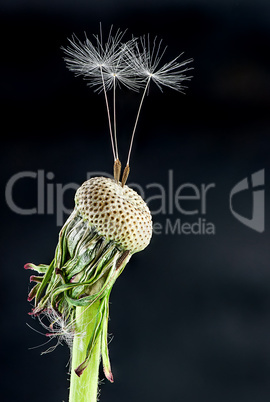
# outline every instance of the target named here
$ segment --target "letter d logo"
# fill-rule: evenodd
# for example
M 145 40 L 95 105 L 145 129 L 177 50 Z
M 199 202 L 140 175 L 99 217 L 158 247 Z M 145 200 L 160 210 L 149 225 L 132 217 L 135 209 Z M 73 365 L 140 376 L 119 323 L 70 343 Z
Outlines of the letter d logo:
M 256 172 L 251 175 L 252 191 L 252 200 L 253 204 L 252 211 L 252 218 L 250 219 L 244 217 L 233 210 L 232 203 L 232 199 L 234 195 L 242 191 L 249 189 L 248 181 L 246 177 L 234 186 L 230 193 L 230 209 L 235 218 L 245 225 L 258 232 L 262 233 L 264 230 L 264 218 L 265 202 L 264 189 L 256 189 L 256 187 L 265 185 L 264 178 L 264 169 Z

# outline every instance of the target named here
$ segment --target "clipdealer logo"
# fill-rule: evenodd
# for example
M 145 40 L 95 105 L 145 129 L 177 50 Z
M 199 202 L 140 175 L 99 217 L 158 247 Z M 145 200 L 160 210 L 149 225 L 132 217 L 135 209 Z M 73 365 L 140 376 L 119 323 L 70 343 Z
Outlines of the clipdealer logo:
M 231 212 L 236 219 L 244 225 L 260 233 L 264 232 L 265 228 L 265 192 L 264 188 L 265 182 L 265 173 L 264 169 L 263 169 L 256 172 L 251 175 L 251 186 L 249 183 L 248 176 L 236 184 L 233 188 L 230 193 L 230 208 Z M 242 192 L 249 193 L 251 188 L 252 200 L 252 217 L 250 218 L 241 215 L 233 209 L 232 201 L 234 196 Z
M 178 185 L 175 183 L 173 170 L 168 170 L 167 184 L 151 183 L 142 186 L 136 183 L 129 183 L 129 186 L 139 193 L 148 205 L 153 216 L 154 223 L 153 228 L 154 234 L 203 235 L 214 235 L 216 231 L 215 224 L 207 219 L 210 207 L 208 202 L 214 199 L 215 183 L 203 183 L 199 185 L 189 182 Z M 65 206 L 66 192 L 70 190 L 74 193 L 80 185 L 76 183 L 70 183 L 64 184 L 55 182 L 55 176 L 53 172 L 46 172 L 42 169 L 36 172 L 28 171 L 15 173 L 6 184 L 5 196 L 7 205 L 14 213 L 22 215 L 56 215 L 56 226 L 62 226 L 67 216 L 72 211 Z M 265 193 L 264 188 L 265 180 L 265 173 L 262 169 L 243 179 L 233 186 L 229 194 L 228 207 L 233 217 L 237 219 L 240 223 L 257 232 L 262 233 L 265 229 Z M 16 185 L 19 181 L 32 179 L 36 190 L 36 205 L 27 208 L 20 206 L 20 198 L 16 200 Z M 234 198 L 242 192 L 248 201 L 249 196 L 252 203 L 252 218 L 241 215 L 234 207 Z M 96 176 L 113 177 L 105 172 L 88 172 L 86 179 Z M 162 216 L 166 219 L 160 220 Z

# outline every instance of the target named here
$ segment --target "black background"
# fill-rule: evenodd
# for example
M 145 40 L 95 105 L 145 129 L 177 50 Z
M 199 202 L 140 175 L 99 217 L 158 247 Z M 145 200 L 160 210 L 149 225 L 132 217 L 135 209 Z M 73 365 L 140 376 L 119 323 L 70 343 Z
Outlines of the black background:
M 136 35 L 149 34 L 163 39 L 168 48 L 164 61 L 168 61 L 184 50 L 186 58 L 194 57 L 192 78 L 185 96 L 166 89 L 163 94 L 152 88 L 145 102 L 139 123 L 131 165 L 130 182 L 139 183 L 144 189 L 148 183 L 158 183 L 166 188 L 168 184 L 168 171 L 173 169 L 175 188 L 184 183 L 203 184 L 215 183 L 215 188 L 208 192 L 206 220 L 215 223 L 216 235 L 155 234 L 150 246 L 143 252 L 134 256 L 117 282 L 112 292 L 109 330 L 113 335 L 110 351 L 115 384 L 102 380 L 100 401 L 151 401 L 264 402 L 270 399 L 270 300 L 268 176 L 270 172 L 269 159 L 269 130 L 270 72 L 269 68 L 270 18 L 270 4 L 266 1 L 183 1 L 177 0 L 137 1 L 22 1 L 8 0 L 1 4 L 1 142 L 2 225 L 1 234 L 1 401 L 68 401 L 68 348 L 59 346 L 53 353 L 39 356 L 51 344 L 28 350 L 45 342 L 46 338 L 29 328 L 25 323 L 42 332 L 37 321 L 27 315 L 31 307 L 26 299 L 29 286 L 29 271 L 23 271 L 25 262 L 49 263 L 53 256 L 59 230 L 56 224 L 56 214 L 20 215 L 10 209 L 5 197 L 5 187 L 12 176 L 19 172 L 52 172 L 54 177 L 45 181 L 56 188 L 56 184 L 83 183 L 88 172 L 98 171 L 112 173 L 112 159 L 103 97 L 92 92 L 81 78 L 76 78 L 66 69 L 60 47 L 67 45 L 67 37 L 98 34 L 100 20 L 106 32 L 111 24 Z M 233 217 L 229 209 L 229 193 L 236 183 L 260 169 L 266 169 L 266 217 L 264 233 L 259 233 L 243 225 Z M 121 155 L 124 161 L 139 97 L 124 90 L 118 100 L 118 129 Z M 15 183 L 13 199 L 23 209 L 37 206 L 36 181 L 27 177 Z M 252 195 L 247 193 L 239 198 L 235 208 L 242 215 L 251 216 Z M 175 208 L 173 215 L 154 214 L 154 221 L 164 224 L 167 219 L 191 222 L 199 217 L 184 217 Z M 74 189 L 65 192 L 64 204 L 68 209 L 73 207 Z M 187 209 L 194 209 L 195 201 L 185 204 Z M 156 194 L 154 189 L 147 191 L 147 197 Z

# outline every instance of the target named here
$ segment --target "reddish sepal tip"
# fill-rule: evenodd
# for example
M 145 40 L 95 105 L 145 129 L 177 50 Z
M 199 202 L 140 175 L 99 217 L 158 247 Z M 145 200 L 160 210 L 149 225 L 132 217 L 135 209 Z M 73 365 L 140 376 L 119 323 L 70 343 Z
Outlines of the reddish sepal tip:
M 83 372 L 86 367 L 82 369 L 80 369 L 80 365 L 78 368 L 74 370 L 77 376 L 80 377 L 81 376 Z
M 112 383 L 114 382 L 114 379 L 112 373 L 111 372 L 106 375 L 105 373 L 107 379 Z

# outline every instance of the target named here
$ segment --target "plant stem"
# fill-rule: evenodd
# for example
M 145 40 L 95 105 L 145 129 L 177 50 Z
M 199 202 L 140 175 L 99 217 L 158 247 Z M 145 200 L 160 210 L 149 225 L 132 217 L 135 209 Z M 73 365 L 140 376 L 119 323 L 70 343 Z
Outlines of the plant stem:
M 100 359 L 101 337 L 99 334 L 96 344 L 93 349 L 91 358 L 88 365 L 79 378 L 75 372 L 75 369 L 84 361 L 88 344 L 94 330 L 100 305 L 100 301 L 98 300 L 93 305 L 86 307 L 76 307 L 76 331 L 79 335 L 75 335 L 73 344 L 72 355 L 72 364 L 70 386 L 69 402 L 97 402 L 98 378 Z

